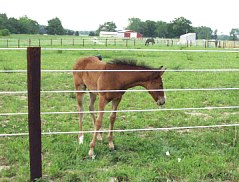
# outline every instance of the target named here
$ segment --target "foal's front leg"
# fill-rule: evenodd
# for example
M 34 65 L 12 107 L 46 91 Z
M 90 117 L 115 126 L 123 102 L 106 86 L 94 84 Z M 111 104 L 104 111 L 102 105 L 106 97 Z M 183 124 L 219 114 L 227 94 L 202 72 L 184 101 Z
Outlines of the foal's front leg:
M 112 112 L 110 116 L 110 125 L 109 129 L 110 131 L 108 136 L 109 148 L 113 150 L 114 149 L 113 136 L 113 132 L 110 130 L 113 130 L 114 125 L 116 118 L 116 112 Z M 117 99 L 116 99 L 112 101 L 112 107 L 113 111 L 116 111 L 121 100 L 121 98 Z
M 104 113 L 100 111 L 104 111 L 104 108 L 107 103 L 108 103 L 104 97 L 100 95 L 99 98 L 99 111 L 98 116 L 94 125 L 95 132 L 94 132 L 92 141 L 91 141 L 90 145 L 90 149 L 88 154 L 89 156 L 93 156 L 94 152 L 94 148 L 96 144 L 96 141 L 99 129 L 101 128 L 102 124 L 103 115 Z
M 92 111 L 91 115 L 93 120 L 93 127 L 95 125 L 96 119 L 95 114 L 92 112 L 95 111 L 94 108 L 94 104 L 96 100 L 96 95 L 92 93 L 90 93 L 89 109 L 89 111 Z M 98 133 L 97 138 L 99 141 L 102 141 L 102 138 L 101 133 Z

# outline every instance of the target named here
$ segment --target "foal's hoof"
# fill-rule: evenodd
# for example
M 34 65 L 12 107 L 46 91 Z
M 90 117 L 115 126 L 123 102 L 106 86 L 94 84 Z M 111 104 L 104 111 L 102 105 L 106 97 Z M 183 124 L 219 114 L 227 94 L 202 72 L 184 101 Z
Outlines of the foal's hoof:
M 88 155 L 91 159 L 94 155 L 94 152 L 91 148 L 88 153 Z
M 109 145 L 109 149 L 112 151 L 114 151 L 115 148 L 113 142 L 110 142 Z

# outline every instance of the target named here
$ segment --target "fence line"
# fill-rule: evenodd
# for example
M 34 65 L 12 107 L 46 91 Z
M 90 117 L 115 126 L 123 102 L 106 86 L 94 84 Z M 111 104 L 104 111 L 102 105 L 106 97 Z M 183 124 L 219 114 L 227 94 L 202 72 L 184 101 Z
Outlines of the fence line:
M 161 71 L 170 72 L 239 72 L 239 69 L 235 68 L 236 69 L 232 68 L 234 69 L 184 69 L 178 70 L 180 69 L 172 70 L 161 70 L 156 69 L 150 70 L 42 70 L 40 71 L 44 73 L 64 72 L 163 72 Z M 0 70 L 0 73 L 27 73 L 27 70 Z
M 79 134 L 79 132 L 86 134 L 87 133 L 93 133 L 95 132 L 100 133 L 117 132 L 138 132 L 155 131 L 163 131 L 180 130 L 198 129 L 221 128 L 222 127 L 235 127 L 239 126 L 239 123 L 234 123 L 236 124 L 225 124 L 217 125 L 199 126 L 191 126 L 173 127 L 155 128 L 151 128 L 133 129 L 113 130 L 107 130 L 91 131 L 93 130 L 86 131 L 82 131 L 64 132 L 42 132 L 42 135 L 51 135 L 68 134 L 66 135 L 73 134 Z M 27 136 L 30 134 L 26 133 L 14 133 L 10 134 L 0 134 L 0 137 L 4 137 L 21 136 Z
M 86 114 L 107 113 L 111 113 L 113 112 L 118 113 L 135 112 L 149 112 L 166 111 L 180 111 L 197 110 L 206 110 L 223 109 L 239 109 L 239 106 L 209 106 L 209 107 L 191 108 L 169 108 L 151 109 L 133 110 L 116 110 L 118 111 L 113 110 L 95 111 L 85 111 L 79 112 L 81 111 L 63 112 L 41 112 L 41 115 L 52 115 L 69 114 Z M 13 116 L 24 115 L 28 115 L 28 113 L 0 113 L 0 116 Z
M 41 48 L 41 50 L 48 51 L 124 51 L 141 52 L 198 52 L 202 53 L 203 52 L 220 53 L 238 53 L 239 51 L 238 49 L 234 49 L 232 50 L 228 49 L 220 50 L 184 50 L 179 50 L 161 49 L 138 49 L 120 48 Z M 2 50 L 27 50 L 27 48 L 0 48 L 0 52 Z
M 147 37 L 140 39 L 119 38 L 101 37 L 94 39 L 96 38 L 85 38 L 73 37 L 71 38 L 50 38 L 46 39 L 34 38 L 27 39 L 23 38 L 20 38 L 0 39 L 0 46 L 3 47 L 9 48 L 10 47 L 15 47 L 19 48 L 21 47 L 40 46 L 38 47 L 47 46 L 54 47 L 58 46 L 62 47 L 63 46 L 84 46 L 82 47 L 89 46 L 95 46 L 97 45 L 106 47 L 109 46 L 123 46 L 127 47 L 131 46 L 145 46 L 145 41 Z M 199 47 L 203 47 L 208 48 L 206 47 L 221 48 L 238 48 L 239 44 L 238 45 L 239 41 L 219 40 L 220 41 L 204 40 L 196 40 L 195 44 L 190 41 L 187 41 L 186 43 L 178 45 L 179 41 L 179 39 L 165 39 L 155 38 L 155 45 L 166 46 L 183 46 L 190 47 L 194 46 Z
M 72 90 L 74 91 L 68 90 L 60 90 L 50 91 L 42 90 L 41 93 L 93 93 L 110 92 L 140 92 L 157 91 L 171 92 L 176 91 L 217 91 L 234 90 L 239 90 L 239 88 L 187 88 L 183 89 L 160 89 L 138 90 L 129 89 L 127 90 Z M 0 91 L 0 95 L 3 94 L 27 94 L 27 91 L 2 91 L 1 93 Z

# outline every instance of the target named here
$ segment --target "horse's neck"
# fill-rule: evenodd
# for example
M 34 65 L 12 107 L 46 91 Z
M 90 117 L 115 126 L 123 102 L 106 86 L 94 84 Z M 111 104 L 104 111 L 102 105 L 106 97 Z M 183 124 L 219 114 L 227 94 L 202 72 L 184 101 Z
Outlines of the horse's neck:
M 128 89 L 137 86 L 141 86 L 146 87 L 147 81 L 149 81 L 152 77 L 153 72 L 143 72 L 140 70 L 144 70 L 147 68 L 141 68 L 132 66 L 124 65 L 105 65 L 107 66 L 106 69 L 113 70 L 135 70 L 131 72 L 126 71 L 122 72 L 111 72 L 106 75 L 113 75 L 109 77 L 114 80 L 112 85 L 114 85 L 119 89 Z M 135 71 L 136 70 L 138 71 Z
M 131 75 L 130 73 L 126 73 L 124 77 L 124 80 L 122 80 L 122 83 L 125 83 L 121 86 L 125 89 L 127 89 L 137 86 L 141 86 L 145 88 L 146 88 L 147 84 L 148 80 L 149 81 L 152 74 L 152 72 L 131 72 Z

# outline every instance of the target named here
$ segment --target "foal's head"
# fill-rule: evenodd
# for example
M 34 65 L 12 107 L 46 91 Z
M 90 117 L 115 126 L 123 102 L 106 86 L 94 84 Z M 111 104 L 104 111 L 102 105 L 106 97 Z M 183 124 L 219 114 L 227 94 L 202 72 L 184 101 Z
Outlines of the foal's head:
M 159 68 L 163 71 L 158 72 L 154 72 L 153 75 L 152 79 L 147 82 L 146 89 L 151 90 L 161 90 L 159 91 L 149 91 L 149 93 L 153 98 L 157 104 L 157 105 L 161 105 L 165 104 L 166 100 L 166 96 L 163 90 L 163 84 L 161 76 L 162 76 L 165 70 L 164 71 L 163 66 L 162 66 Z

